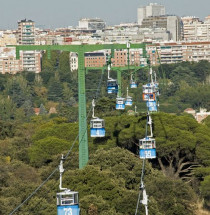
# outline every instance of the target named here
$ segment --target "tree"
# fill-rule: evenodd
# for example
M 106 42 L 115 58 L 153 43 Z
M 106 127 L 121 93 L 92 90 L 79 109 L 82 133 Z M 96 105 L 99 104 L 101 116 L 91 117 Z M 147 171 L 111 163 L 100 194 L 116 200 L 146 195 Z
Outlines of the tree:
M 63 89 L 62 88 L 61 82 L 60 82 L 58 74 L 53 78 L 51 78 L 48 91 L 48 99 L 56 102 L 61 100 L 62 98 Z

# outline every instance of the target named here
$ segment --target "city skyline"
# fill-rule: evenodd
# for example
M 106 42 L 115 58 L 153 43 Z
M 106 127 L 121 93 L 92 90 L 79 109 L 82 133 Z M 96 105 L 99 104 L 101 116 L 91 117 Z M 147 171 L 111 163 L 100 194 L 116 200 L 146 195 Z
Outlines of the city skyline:
M 143 0 L 133 0 L 132 2 L 123 0 L 115 0 L 114 2 L 110 0 L 105 1 L 99 0 L 91 0 L 87 1 L 81 0 L 60 0 L 59 2 L 46 0 L 44 1 L 39 0 L 29 3 L 30 1 L 23 0 L 19 1 L 14 1 L 12 7 L 10 2 L 2 2 L 0 10 L 0 29 L 17 29 L 17 21 L 24 19 L 31 19 L 36 22 L 36 27 L 47 28 L 52 28 L 72 26 L 77 26 L 79 19 L 86 17 L 89 18 L 93 18 L 97 17 L 103 19 L 108 25 L 112 25 L 117 24 L 128 22 L 137 22 L 137 8 L 141 6 L 145 6 L 151 3 L 156 3 L 164 5 L 166 8 L 166 14 L 174 14 L 180 16 L 196 16 L 202 19 L 210 14 L 209 0 L 179 0 L 171 2 L 167 2 L 167 0 L 157 0 L 153 1 Z M 120 4 L 120 12 L 118 10 Z

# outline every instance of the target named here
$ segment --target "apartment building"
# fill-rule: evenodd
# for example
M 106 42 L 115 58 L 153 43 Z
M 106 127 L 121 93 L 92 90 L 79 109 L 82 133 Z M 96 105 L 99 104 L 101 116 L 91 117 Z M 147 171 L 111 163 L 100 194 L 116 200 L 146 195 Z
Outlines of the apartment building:
M 17 40 L 15 35 L 12 31 L 6 30 L 8 31 L 0 31 L 0 47 L 6 47 L 8 45 L 17 45 Z
M 69 57 L 70 69 L 71 71 L 75 71 L 78 70 L 78 57 L 77 53 L 71 52 L 70 51 Z
M 82 18 L 84 19 L 80 19 L 79 24 L 79 29 L 90 30 L 100 30 L 104 29 L 106 25 L 104 21 L 102 19 L 96 18 L 92 19 L 86 18 Z
M 102 66 L 106 65 L 106 57 L 105 52 L 92 52 L 88 53 L 85 53 L 85 67 L 104 67 Z
M 34 21 L 25 19 L 18 22 L 18 43 L 21 45 L 35 45 L 35 25 Z M 20 58 L 22 59 L 23 65 L 23 69 L 27 71 L 38 73 L 41 72 L 41 63 L 40 59 L 41 55 L 40 52 L 36 51 L 22 51 L 20 54 Z
M 152 65 L 158 65 L 160 61 L 162 63 L 160 64 L 165 64 L 176 63 L 184 61 L 188 61 L 193 62 L 191 61 L 197 62 L 201 60 L 206 60 L 210 61 L 210 41 L 202 41 L 198 42 L 182 42 L 172 43 L 168 42 L 164 43 L 158 43 L 150 45 L 147 46 L 147 53 L 149 54 L 150 60 Z
M 23 67 L 22 60 L 19 59 L 18 61 L 16 58 L 16 51 L 14 47 L 0 47 L 0 73 L 3 74 L 9 73 L 10 74 L 15 74 L 23 70 Z
M 164 29 L 169 32 L 169 40 L 177 41 L 181 40 L 181 30 L 182 26 L 181 23 L 181 19 L 177 16 L 172 16 L 166 15 L 168 16 L 155 16 L 147 17 L 142 20 L 141 28 L 148 28 L 155 29 L 157 28 Z
M 181 18 L 183 23 L 183 37 L 185 41 L 210 41 L 210 16 L 208 16 L 206 17 L 204 22 L 198 19 L 200 18 L 196 17 L 193 17 L 187 16 L 189 17 L 183 17 Z

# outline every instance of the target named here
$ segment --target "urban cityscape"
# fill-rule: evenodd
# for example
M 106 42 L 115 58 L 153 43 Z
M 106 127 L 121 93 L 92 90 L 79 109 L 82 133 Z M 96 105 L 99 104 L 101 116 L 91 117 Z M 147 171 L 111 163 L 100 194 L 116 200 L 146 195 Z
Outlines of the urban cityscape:
M 42 52 L 30 52 L 21 53 L 20 61 L 15 59 L 15 47 L 7 47 L 13 45 L 60 45 L 87 44 L 120 43 L 124 43 L 128 42 L 135 43 L 147 43 L 147 51 L 150 57 L 152 65 L 157 65 L 159 61 L 157 54 L 159 52 L 160 63 L 175 63 L 183 61 L 193 61 L 197 62 L 201 60 L 206 60 L 210 61 L 210 15 L 206 17 L 203 21 L 196 17 L 189 16 L 185 17 L 181 17 L 174 15 L 168 15 L 164 6 L 156 3 L 150 3 L 148 6 L 137 8 L 137 23 L 123 23 L 113 26 L 107 26 L 106 21 L 99 18 L 84 18 L 78 21 L 78 26 L 76 27 L 49 29 L 43 29 L 36 27 L 35 20 L 25 19 L 18 21 L 17 26 L 17 30 L 4 30 L 0 31 L 0 73 L 4 74 L 6 73 L 15 74 L 23 70 L 37 73 L 41 72 L 41 66 Z M 85 53 L 85 67 L 101 67 L 105 65 L 107 53 L 107 49 L 99 52 L 89 53 Z M 122 66 L 127 65 L 127 50 L 117 50 L 114 57 L 113 65 Z M 143 65 L 146 63 L 142 56 L 142 50 L 131 50 L 130 51 L 131 60 L 130 61 L 132 65 Z M 71 71 L 78 69 L 77 53 L 70 53 L 69 59 Z M 159 51 L 154 54 L 154 49 Z
M 202 17 L 193 14 L 195 1 L 183 1 L 183 8 L 188 12 L 192 7 L 192 14 L 181 16 L 175 13 L 172 3 L 163 4 L 164 0 L 137 6 L 133 12 L 123 7 L 119 0 L 110 5 L 108 0 L 104 2 L 87 1 L 76 10 L 78 2 L 50 2 L 54 7 L 44 1 L 42 6 L 39 1 L 24 5 L 25 0 L 17 3 L 22 10 L 21 18 L 11 25 L 9 17 L 0 28 L 0 215 L 140 215 L 210 215 L 210 14 L 201 13 L 201 8 L 196 8 Z M 105 3 L 112 13 L 115 4 L 119 10 L 114 12 L 124 18 L 135 13 L 135 21 L 123 21 L 112 25 L 107 11 L 107 21 L 102 12 L 94 13 L 100 6 L 105 14 L 106 10 Z M 79 18 L 76 25 L 72 27 L 73 20 L 58 21 L 53 27 L 46 27 L 62 13 L 64 14 L 64 10 L 76 11 L 70 15 Z M 48 23 L 40 23 L 39 15 L 48 18 Z M 47 17 L 50 11 L 54 17 Z M 87 16 L 87 10 L 93 16 Z M 66 28 L 63 24 L 70 23 Z M 201 6 L 208 8 L 209 4 Z M 60 27 L 57 23 L 63 23 Z M 11 28 L 4 26 L 16 26 Z

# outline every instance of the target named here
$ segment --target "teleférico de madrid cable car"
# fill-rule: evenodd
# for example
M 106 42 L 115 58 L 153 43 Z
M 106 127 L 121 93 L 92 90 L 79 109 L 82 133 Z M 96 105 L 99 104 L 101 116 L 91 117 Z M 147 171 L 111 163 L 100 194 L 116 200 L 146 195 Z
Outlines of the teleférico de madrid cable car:
M 130 88 L 137 88 L 137 83 L 135 81 L 131 80 L 130 84 Z
M 133 101 L 132 103 L 132 97 L 128 95 L 128 86 L 127 88 L 127 96 L 125 101 L 125 105 L 128 106 L 132 106 Z
M 132 98 L 133 97 L 127 96 L 125 101 L 125 105 L 128 106 L 132 106 L 133 103 Z
M 152 112 L 157 112 L 157 105 L 156 101 L 150 101 L 150 100 L 146 102 L 146 104 L 148 108 L 149 111 Z
M 125 108 L 125 98 L 119 97 L 117 97 L 116 100 L 116 109 L 119 110 L 124 110 Z
M 104 120 L 99 118 L 94 118 L 96 119 L 91 119 L 90 124 L 90 136 L 93 137 L 104 137 L 105 135 L 105 124 Z
M 147 137 L 143 138 L 145 139 L 140 139 L 139 142 L 139 154 L 141 159 L 155 159 L 156 157 L 156 143 L 155 139 Z
M 114 93 L 118 93 L 118 84 L 116 79 L 112 79 L 110 76 L 111 65 L 108 65 L 108 73 L 107 88 L 107 93 L 110 94 Z
M 79 215 L 80 213 L 80 211 L 78 199 L 78 192 L 73 192 L 67 189 L 62 192 L 58 193 L 57 194 L 57 215 Z
M 62 192 L 57 193 L 56 197 L 57 199 L 57 215 L 78 215 L 80 214 L 79 201 L 78 197 L 78 193 L 62 187 L 62 175 L 64 171 L 63 164 L 64 159 L 62 154 L 62 156 L 59 167 L 60 177 L 60 181 L 59 188 Z
M 90 122 L 90 136 L 93 137 L 104 137 L 105 135 L 105 124 L 104 120 L 97 117 L 96 118 L 94 114 L 95 102 L 93 98 L 92 105 L 92 118 Z
M 111 79 L 107 80 L 107 93 L 110 94 L 114 93 L 118 93 L 118 84 L 116 79 Z
M 149 101 L 154 101 L 156 96 L 155 93 L 156 92 L 155 87 L 153 84 L 149 83 L 150 84 L 143 85 L 143 100 L 146 101 L 151 100 Z

